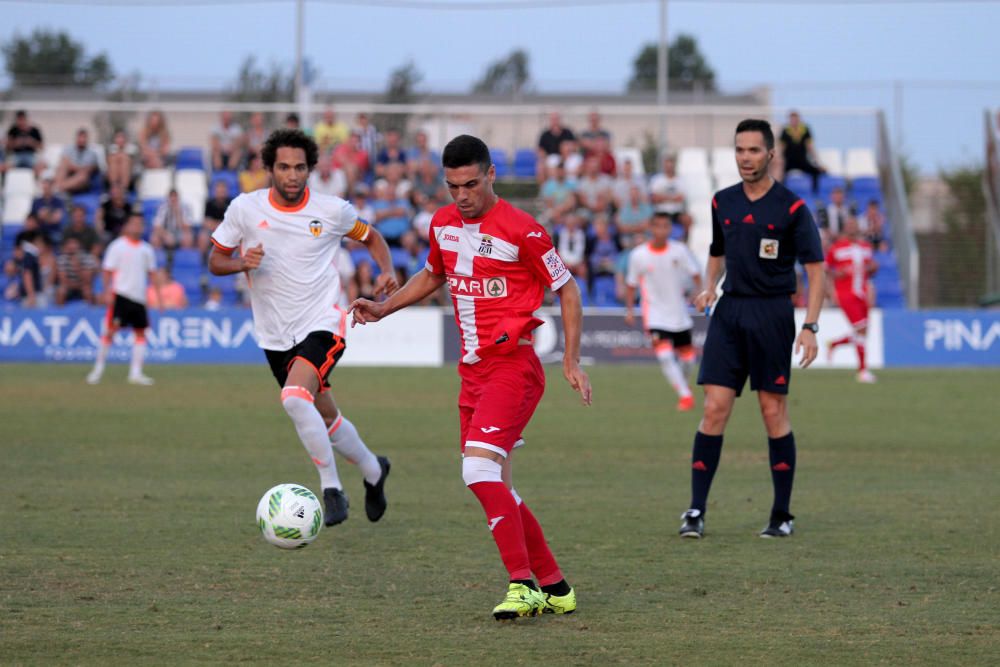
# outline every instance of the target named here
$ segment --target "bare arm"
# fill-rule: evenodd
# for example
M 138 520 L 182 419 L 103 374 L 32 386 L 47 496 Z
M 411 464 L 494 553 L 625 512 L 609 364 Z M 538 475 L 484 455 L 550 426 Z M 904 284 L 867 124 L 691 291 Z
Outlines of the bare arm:
M 565 347 L 563 362 L 563 370 L 564 376 L 574 390 L 580 394 L 584 405 L 592 405 L 592 390 L 588 375 L 579 367 L 580 347 L 580 342 L 582 327 L 582 303 L 579 288 L 575 280 L 571 279 L 557 291 L 559 298 L 564 331 Z
M 804 265 L 807 275 L 809 284 L 805 322 L 813 323 L 817 322 L 823 302 L 826 285 L 824 266 L 822 262 L 812 262 Z M 798 335 L 795 345 L 795 353 L 803 352 L 799 363 L 802 368 L 808 367 L 815 359 L 818 353 L 818 346 L 815 335 L 811 330 L 803 329 Z
M 377 303 L 367 299 L 357 299 L 351 303 L 350 309 L 353 313 L 352 327 L 358 324 L 366 324 L 370 322 L 376 322 L 394 312 L 422 300 L 440 288 L 445 283 L 445 276 L 432 273 L 425 268 L 416 274 L 400 289 L 393 294 L 385 301 Z
M 252 248 L 244 255 L 227 254 L 215 246 L 210 254 L 208 265 L 210 272 L 215 275 L 224 276 L 258 268 L 264 255 L 262 243 Z

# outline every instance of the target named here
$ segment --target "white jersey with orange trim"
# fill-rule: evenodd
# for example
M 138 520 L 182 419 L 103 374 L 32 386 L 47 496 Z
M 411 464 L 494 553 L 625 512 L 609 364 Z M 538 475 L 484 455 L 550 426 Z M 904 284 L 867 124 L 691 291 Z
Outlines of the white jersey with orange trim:
M 665 248 L 655 249 L 649 242 L 633 249 L 629 257 L 626 284 L 640 290 L 641 308 L 645 328 L 674 332 L 689 330 L 693 327 L 693 321 L 689 313 L 685 296 L 685 289 L 691 277 L 699 275 L 700 269 L 697 262 L 686 245 L 678 242 L 668 242 Z
M 155 252 L 150 244 L 141 240 L 134 241 L 124 236 L 120 236 L 109 244 L 103 260 L 102 269 L 113 272 L 113 282 L 111 288 L 114 293 L 137 303 L 146 304 L 149 274 L 156 268 Z
M 259 267 L 247 275 L 258 345 L 265 349 L 281 351 L 291 349 L 313 331 L 341 332 L 345 314 L 338 306 L 341 290 L 340 277 L 334 262 L 344 236 L 360 241 L 368 237 L 370 226 L 359 218 L 353 206 L 339 197 L 312 193 L 306 188 L 302 201 L 294 207 L 282 207 L 275 202 L 268 188 L 240 195 L 231 202 L 221 223 L 212 235 L 212 242 L 220 251 L 230 253 L 238 248 L 242 254 L 259 244 L 263 246 L 264 256 Z

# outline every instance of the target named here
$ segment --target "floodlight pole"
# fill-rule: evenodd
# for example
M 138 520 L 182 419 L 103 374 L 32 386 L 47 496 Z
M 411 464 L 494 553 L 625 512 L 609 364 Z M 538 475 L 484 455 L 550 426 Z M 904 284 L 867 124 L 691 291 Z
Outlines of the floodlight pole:
M 659 120 L 659 147 L 662 152 L 666 149 L 667 135 L 666 109 L 668 101 L 668 39 L 667 28 L 668 14 L 667 10 L 668 0 L 660 0 L 660 33 L 658 47 L 657 82 L 657 104 L 659 108 L 658 116 Z
M 296 5 L 296 43 L 294 95 L 300 117 L 305 123 L 305 117 L 304 72 L 304 22 L 305 0 L 297 0 Z

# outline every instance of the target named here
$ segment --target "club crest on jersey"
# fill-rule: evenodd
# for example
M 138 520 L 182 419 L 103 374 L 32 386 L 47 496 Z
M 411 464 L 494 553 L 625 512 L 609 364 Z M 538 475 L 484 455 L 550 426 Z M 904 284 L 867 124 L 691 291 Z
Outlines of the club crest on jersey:
M 451 294 L 456 297 L 477 298 L 501 298 L 507 296 L 507 284 L 505 276 L 497 276 L 485 278 L 479 278 L 460 276 L 449 276 L 448 281 Z
M 493 248 L 492 241 L 492 237 L 488 235 L 483 235 L 482 239 L 481 244 L 478 251 L 480 255 L 488 256 L 492 254 Z
M 314 238 L 318 238 L 321 236 L 323 229 L 322 223 L 318 220 L 312 220 L 309 224 L 309 230 Z

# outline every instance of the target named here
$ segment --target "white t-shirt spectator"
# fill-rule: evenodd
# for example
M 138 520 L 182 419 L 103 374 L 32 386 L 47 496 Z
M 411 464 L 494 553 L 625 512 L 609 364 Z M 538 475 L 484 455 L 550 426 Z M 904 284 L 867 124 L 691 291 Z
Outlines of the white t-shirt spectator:
M 317 194 L 321 194 L 335 196 L 343 198 L 345 196 L 347 188 L 347 180 L 344 172 L 340 169 L 333 169 L 328 179 L 324 180 L 319 172 L 314 170 L 309 177 L 308 184 L 311 191 Z
M 682 179 L 677 175 L 670 177 L 661 172 L 651 177 L 649 188 L 650 194 L 654 196 L 668 196 L 681 195 L 685 197 L 684 201 L 665 201 L 654 204 L 654 209 L 658 212 L 674 215 L 684 212 L 686 208 L 686 189 Z

